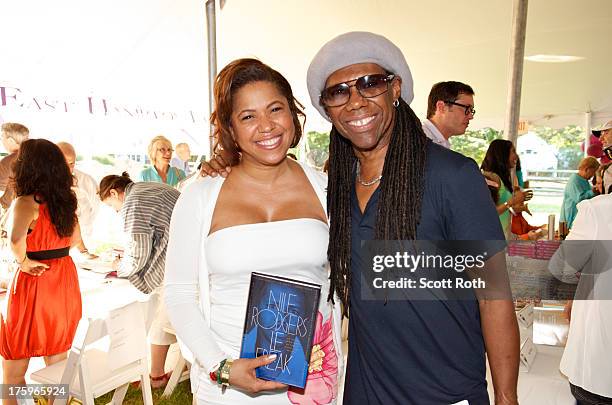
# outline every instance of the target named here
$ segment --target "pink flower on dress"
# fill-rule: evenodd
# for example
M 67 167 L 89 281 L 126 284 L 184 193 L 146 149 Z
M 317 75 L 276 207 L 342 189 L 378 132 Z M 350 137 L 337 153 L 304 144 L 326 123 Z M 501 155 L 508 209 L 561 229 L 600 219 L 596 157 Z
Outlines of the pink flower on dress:
M 304 390 L 293 387 L 290 387 L 288 391 L 288 398 L 292 404 L 301 405 L 322 405 L 331 403 L 337 397 L 337 392 L 338 360 L 333 339 L 332 316 L 330 316 L 324 324 L 321 312 L 318 312 L 313 342 L 313 346 L 318 344 L 325 354 L 322 365 L 321 370 L 309 373 Z

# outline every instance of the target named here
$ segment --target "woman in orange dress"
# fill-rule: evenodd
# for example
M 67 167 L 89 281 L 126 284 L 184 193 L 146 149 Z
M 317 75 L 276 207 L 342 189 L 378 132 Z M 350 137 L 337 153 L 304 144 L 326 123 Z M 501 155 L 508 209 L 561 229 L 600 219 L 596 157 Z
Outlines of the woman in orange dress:
M 81 299 L 76 268 L 69 254 L 70 247 L 81 238 L 76 215 L 77 201 L 72 188 L 72 175 L 61 151 L 55 144 L 43 139 L 33 139 L 22 143 L 13 170 L 16 194 L 9 234 L 12 252 L 19 266 L 7 292 L 8 297 L 0 321 L 0 353 L 3 358 L 3 379 L 5 384 L 25 384 L 24 377 L 31 357 L 44 356 L 47 366 L 66 358 L 66 353 L 71 346 L 81 314 Z

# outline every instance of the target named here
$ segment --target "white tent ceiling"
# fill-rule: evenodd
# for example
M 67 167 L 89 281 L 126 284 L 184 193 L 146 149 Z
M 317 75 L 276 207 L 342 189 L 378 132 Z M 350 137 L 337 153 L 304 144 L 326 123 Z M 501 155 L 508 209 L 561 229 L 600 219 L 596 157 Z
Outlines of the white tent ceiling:
M 57 0 L 53 2 L 38 0 L 0 0 L 0 86 L 22 89 L 21 99 L 31 112 L 36 109 L 24 94 L 83 100 L 90 96 L 105 97 L 122 106 L 139 106 L 182 114 L 190 110 L 201 117 L 208 111 L 207 100 L 206 24 L 203 0 L 108 0 L 101 2 L 90 0 Z M 367 30 L 383 34 L 400 46 L 409 62 L 415 80 L 415 98 L 412 105 L 419 116 L 425 116 L 427 94 L 432 84 L 444 80 L 458 80 L 471 84 L 475 88 L 477 114 L 471 126 L 502 128 L 506 105 L 512 0 L 479 0 L 426 2 L 411 0 L 228 0 L 223 10 L 217 9 L 217 39 L 219 68 L 237 57 L 254 56 L 276 68 L 287 76 L 300 100 L 307 105 L 307 129 L 326 130 L 328 126 L 309 105 L 305 82 L 306 70 L 311 59 L 322 44 L 336 35 L 351 30 Z M 569 63 L 545 63 L 525 62 L 520 117 L 537 125 L 584 124 L 585 111 L 593 111 L 593 125 L 612 117 L 612 96 L 610 28 L 612 24 L 612 0 L 530 0 L 525 55 L 544 54 L 576 55 L 585 59 Z M 206 124 L 186 129 L 193 136 L 194 131 L 206 137 Z M 0 115 L 9 120 L 12 114 L 0 106 Z M 160 132 L 170 124 L 159 121 Z M 45 128 L 37 128 L 42 137 Z

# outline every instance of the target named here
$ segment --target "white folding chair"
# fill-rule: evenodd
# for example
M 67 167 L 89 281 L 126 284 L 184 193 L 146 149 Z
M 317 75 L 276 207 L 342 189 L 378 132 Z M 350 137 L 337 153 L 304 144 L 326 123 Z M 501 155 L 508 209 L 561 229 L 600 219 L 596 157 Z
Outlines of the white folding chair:
M 171 345 L 166 362 L 174 365 L 170 378 L 163 392 L 162 396 L 166 397 L 171 395 L 178 384 L 178 383 L 186 380 L 190 378 L 190 363 L 186 361 L 181 352 L 179 345 L 177 344 L 172 346 Z M 175 329 L 169 327 L 164 329 L 164 331 L 171 334 L 176 335 Z
M 153 405 L 148 368 L 147 347 L 144 316 L 139 302 L 134 302 L 123 307 L 111 311 L 107 319 L 97 319 L 81 320 L 71 349 L 67 359 L 42 369 L 31 374 L 31 379 L 39 383 L 48 384 L 68 384 L 70 395 L 80 400 L 85 405 L 94 405 L 94 399 L 115 389 L 111 404 L 118 405 L 122 403 L 131 381 L 140 380 L 144 405 Z M 111 340 L 108 351 L 101 350 L 93 344 L 108 336 Z M 68 399 L 56 399 L 54 404 L 65 405 Z

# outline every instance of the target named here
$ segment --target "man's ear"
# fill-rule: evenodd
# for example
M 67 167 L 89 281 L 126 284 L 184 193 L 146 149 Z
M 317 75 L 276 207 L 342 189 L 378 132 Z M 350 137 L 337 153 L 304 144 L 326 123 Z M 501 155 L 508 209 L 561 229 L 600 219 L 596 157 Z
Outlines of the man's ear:
M 439 99 L 436 103 L 436 111 L 444 111 L 445 107 L 446 107 L 446 103 L 444 101 L 440 100 Z
M 401 89 L 402 79 L 400 76 L 396 75 L 394 79 L 391 84 L 392 84 L 392 88 L 393 100 L 398 100 L 401 96 Z

